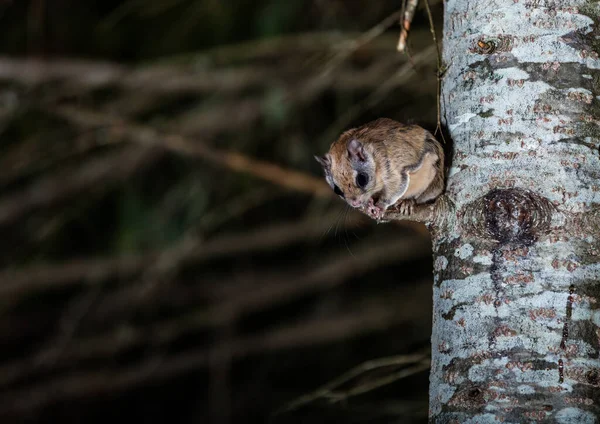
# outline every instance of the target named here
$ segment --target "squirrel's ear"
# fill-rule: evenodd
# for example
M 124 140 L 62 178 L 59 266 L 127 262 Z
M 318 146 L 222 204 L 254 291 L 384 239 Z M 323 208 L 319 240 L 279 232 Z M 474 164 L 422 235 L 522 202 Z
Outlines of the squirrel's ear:
M 325 170 L 329 170 L 331 166 L 330 154 L 326 154 L 323 156 L 314 156 L 317 162 L 321 164 L 321 165 Z
M 347 149 L 351 159 L 357 161 L 364 162 L 366 159 L 366 154 L 364 146 L 361 142 L 354 138 L 353 138 L 348 141 L 347 145 Z

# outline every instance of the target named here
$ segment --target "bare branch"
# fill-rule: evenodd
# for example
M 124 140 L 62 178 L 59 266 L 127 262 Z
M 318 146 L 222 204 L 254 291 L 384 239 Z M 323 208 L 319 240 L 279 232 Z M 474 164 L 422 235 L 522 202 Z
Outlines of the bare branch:
M 400 35 L 397 46 L 397 51 L 401 53 L 405 51 L 410 28 L 418 3 L 418 0 L 405 0 L 405 6 L 402 18 L 400 22 L 401 24 L 401 30 Z
M 116 154 L 94 160 L 81 166 L 74 172 L 69 172 L 47 177 L 41 181 L 34 183 L 29 187 L 21 192 L 0 200 L 0 226 L 9 224 L 20 218 L 24 214 L 41 207 L 45 207 L 66 199 L 100 182 L 105 183 L 121 181 L 129 176 L 141 166 L 159 157 L 161 151 L 155 148 L 149 148 L 129 147 Z
M 234 61 L 246 61 L 275 56 L 279 57 L 291 52 L 295 56 L 309 53 L 330 52 L 334 54 L 343 54 L 347 51 L 353 49 L 353 41 L 362 38 L 368 33 L 352 32 L 313 32 L 290 35 L 285 35 L 247 41 L 230 45 L 219 46 L 199 53 L 186 54 L 168 60 L 167 63 L 180 62 L 209 61 L 217 65 L 227 65 Z M 372 49 L 386 54 L 390 51 L 389 47 L 394 41 L 393 36 L 380 36 L 367 39 Z
M 59 146 L 55 145 L 47 146 L 40 142 L 40 138 L 35 136 L 21 141 L 9 147 L 5 150 L 0 158 L 0 167 L 3 171 L 0 175 L 0 187 L 9 185 L 19 179 L 29 177 L 35 173 L 39 173 L 50 170 L 59 161 L 66 160 L 90 151 L 102 145 L 98 138 L 89 136 L 89 134 L 84 134 L 71 142 L 62 144 Z
M 418 65 L 422 65 L 431 61 L 434 57 L 436 50 L 434 46 L 429 46 L 413 56 L 413 63 L 406 63 L 399 67 L 397 71 L 390 77 L 383 80 L 379 79 L 375 90 L 363 101 L 355 104 L 349 108 L 331 124 L 323 134 L 322 141 L 334 139 L 355 119 L 362 113 L 377 105 L 384 99 L 389 96 L 394 88 L 405 85 L 413 78 L 418 75 L 422 82 L 423 75 L 415 72 L 414 66 Z
M 255 66 L 238 69 L 220 69 L 216 72 L 211 70 L 187 69 L 170 65 L 155 65 L 137 69 L 129 68 L 115 63 L 74 60 L 51 60 L 28 59 L 22 60 L 4 57 L 0 57 L 0 80 L 16 81 L 29 87 L 33 87 L 59 81 L 70 85 L 74 88 L 91 90 L 109 86 L 116 86 L 130 90 L 143 90 L 154 94 L 169 93 L 205 93 L 217 90 L 225 93 L 238 91 L 252 86 L 265 84 L 265 74 L 273 71 Z
M 374 380 L 367 382 L 347 391 L 333 391 L 326 397 L 333 401 L 338 402 L 346 399 L 350 397 L 365 393 L 376 389 L 385 385 L 391 384 L 399 380 L 429 369 L 430 367 L 430 359 L 423 359 L 416 364 L 410 367 Z
M 163 252 L 153 252 L 145 254 L 133 255 L 116 258 L 87 258 L 59 264 L 37 265 L 17 270 L 7 270 L 0 272 L 0 296 L 5 299 L 16 297 L 44 290 L 53 290 L 86 284 L 92 285 L 113 277 L 126 279 L 140 273 Z M 297 222 L 278 224 L 252 230 L 245 233 L 225 235 L 204 243 L 186 257 L 180 259 L 185 263 L 196 263 L 217 257 L 269 250 L 294 243 L 299 243 L 322 237 L 335 219 L 336 214 L 323 217 L 314 217 Z M 166 250 L 180 250 L 178 244 Z
M 391 23 L 389 18 L 398 19 L 395 13 L 381 23 L 365 33 L 310 33 L 256 40 L 217 48 L 200 53 L 188 54 L 186 58 L 171 58 L 152 65 L 140 67 L 129 67 L 112 62 L 66 59 L 45 60 L 32 58 L 22 59 L 0 56 L 0 80 L 15 81 L 29 87 L 33 87 L 59 82 L 83 89 L 91 90 L 110 86 L 156 94 L 167 93 L 196 93 L 200 94 L 218 91 L 222 93 L 232 93 L 254 86 L 263 86 L 272 80 L 266 76 L 276 77 L 281 71 L 281 66 L 276 70 L 255 65 L 225 69 L 219 66 L 227 65 L 230 60 L 246 61 L 267 56 L 280 56 L 293 51 L 295 56 L 315 53 L 333 55 L 339 64 L 358 48 L 364 50 L 367 43 L 372 54 L 388 54 L 388 46 L 392 41 L 386 37 L 381 37 L 381 41 L 373 43 Z M 194 66 L 194 64 L 203 62 L 217 65 L 217 69 Z M 353 82 L 361 84 L 360 78 L 355 78 Z M 352 85 L 352 78 L 348 77 L 346 81 Z
M 101 128 L 107 132 L 107 136 L 116 141 L 126 138 L 142 145 L 157 146 L 191 157 L 199 157 L 228 168 L 234 171 L 248 173 L 256 177 L 286 188 L 319 196 L 333 196 L 331 190 L 322 178 L 313 177 L 301 172 L 283 168 L 275 164 L 250 158 L 236 152 L 221 151 L 210 147 L 197 140 L 193 140 L 177 134 L 162 134 L 150 126 L 137 125 L 108 115 L 91 111 L 86 111 L 79 108 L 62 107 L 51 110 L 74 124 L 87 128 Z
M 126 349 L 145 344 L 156 346 L 167 345 L 183 335 L 210 327 L 223 326 L 242 316 L 282 304 L 294 299 L 333 289 L 351 278 L 383 265 L 401 260 L 408 260 L 427 254 L 430 248 L 426 240 L 416 245 L 408 243 L 403 239 L 380 244 L 376 247 L 367 246 L 356 251 L 356 256 L 343 255 L 329 260 L 307 272 L 294 273 L 299 276 L 291 279 L 287 276 L 279 280 L 268 281 L 262 276 L 256 277 L 256 283 L 250 285 L 249 290 L 233 290 L 231 297 L 203 310 L 197 310 L 142 328 L 123 326 L 109 332 L 78 340 L 69 347 L 62 350 L 60 357 L 54 358 L 53 366 L 58 367 L 60 363 L 67 364 L 82 360 L 113 356 Z M 44 365 L 40 359 L 54 355 L 55 350 L 51 347 L 49 352 L 38 352 L 33 358 L 6 364 L 0 368 L 0 384 L 9 384 L 39 370 Z M 30 364 L 40 364 L 39 368 L 32 368 Z
M 367 44 L 382 34 L 389 27 L 396 22 L 401 15 L 401 10 L 398 10 L 385 18 L 380 22 L 367 31 L 363 33 L 358 37 L 353 40 L 348 42 L 349 47 L 334 56 L 334 57 L 325 67 L 323 74 L 327 74 L 337 67 L 350 56 L 353 52 Z
M 333 380 L 311 393 L 301 396 L 283 407 L 275 414 L 279 414 L 292 411 L 302 406 L 322 398 L 333 400 L 338 398 L 342 393 L 335 390 L 344 384 L 370 371 L 385 367 L 419 364 L 422 362 L 427 362 L 427 366 L 429 366 L 428 354 L 430 349 L 427 347 L 427 351 L 404 355 L 400 355 L 370 360 L 361 364 Z M 369 382 L 369 388 L 372 388 L 374 381 Z M 365 388 L 362 384 L 357 388 Z M 402 377 L 406 376 L 403 373 Z
M 417 309 L 398 310 L 394 305 L 387 309 L 377 306 L 354 310 L 349 314 L 326 319 L 320 319 L 307 322 L 295 326 L 285 327 L 263 334 L 244 337 L 236 339 L 208 350 L 201 349 L 189 351 L 166 358 L 159 354 L 153 355 L 141 363 L 125 369 L 81 372 L 57 378 L 51 381 L 34 384 L 24 389 L 4 394 L 0 403 L 0 415 L 5 416 L 35 410 L 59 401 L 106 393 L 113 394 L 152 381 L 163 381 L 198 368 L 209 366 L 213 357 L 219 357 L 219 352 L 227 351 L 233 359 L 239 359 L 249 355 L 318 344 L 330 343 L 385 329 L 394 323 L 410 320 Z

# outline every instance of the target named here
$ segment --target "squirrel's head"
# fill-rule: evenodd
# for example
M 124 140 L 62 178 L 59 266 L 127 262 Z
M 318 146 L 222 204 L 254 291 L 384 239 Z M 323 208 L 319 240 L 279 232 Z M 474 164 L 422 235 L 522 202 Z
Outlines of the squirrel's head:
M 373 143 L 365 143 L 360 140 L 356 131 L 350 130 L 340 136 L 338 140 L 331 145 L 329 152 L 322 156 L 315 156 L 316 160 L 322 165 L 326 180 L 336 194 L 342 198 L 352 207 L 359 208 L 366 205 L 372 197 L 383 189 L 383 183 L 377 175 L 377 166 L 372 149 Z

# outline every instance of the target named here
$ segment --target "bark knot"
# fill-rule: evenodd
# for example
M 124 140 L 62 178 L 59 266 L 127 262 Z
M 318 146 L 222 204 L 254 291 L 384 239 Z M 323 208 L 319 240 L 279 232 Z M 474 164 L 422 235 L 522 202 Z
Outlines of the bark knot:
M 465 206 L 463 217 L 463 224 L 469 227 L 469 232 L 473 232 L 479 236 L 491 239 L 501 244 L 508 244 L 529 246 L 534 243 L 540 235 L 549 232 L 554 207 L 547 199 L 527 190 L 516 188 L 508 189 L 495 189 L 489 192 L 484 196 Z
M 586 379 L 588 383 L 594 386 L 599 386 L 600 384 L 600 375 L 598 369 L 593 369 L 589 371 L 588 371 L 586 375 Z
M 486 405 L 487 402 L 495 398 L 494 394 L 485 388 L 478 386 L 468 386 L 458 390 L 448 403 L 448 405 L 458 409 L 478 409 Z
M 540 230 L 547 230 L 550 226 L 551 213 L 550 204 L 547 200 L 529 191 L 517 189 L 497 189 L 489 192 L 483 199 L 485 211 L 485 223 L 488 233 L 501 243 L 514 243 L 526 245 L 530 245 L 535 241 Z

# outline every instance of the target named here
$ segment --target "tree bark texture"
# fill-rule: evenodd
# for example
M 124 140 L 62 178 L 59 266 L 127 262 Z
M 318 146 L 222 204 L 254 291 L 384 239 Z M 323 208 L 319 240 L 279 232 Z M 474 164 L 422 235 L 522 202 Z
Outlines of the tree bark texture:
M 592 1 L 493 0 L 489 1 L 449 0 L 445 3 L 442 102 L 445 123 L 452 138 L 453 152 L 445 202 L 447 217 L 433 229 L 434 253 L 434 316 L 430 402 L 430 421 L 436 423 L 521 423 L 525 422 L 600 423 L 600 160 L 599 156 L 600 102 L 600 3 Z

